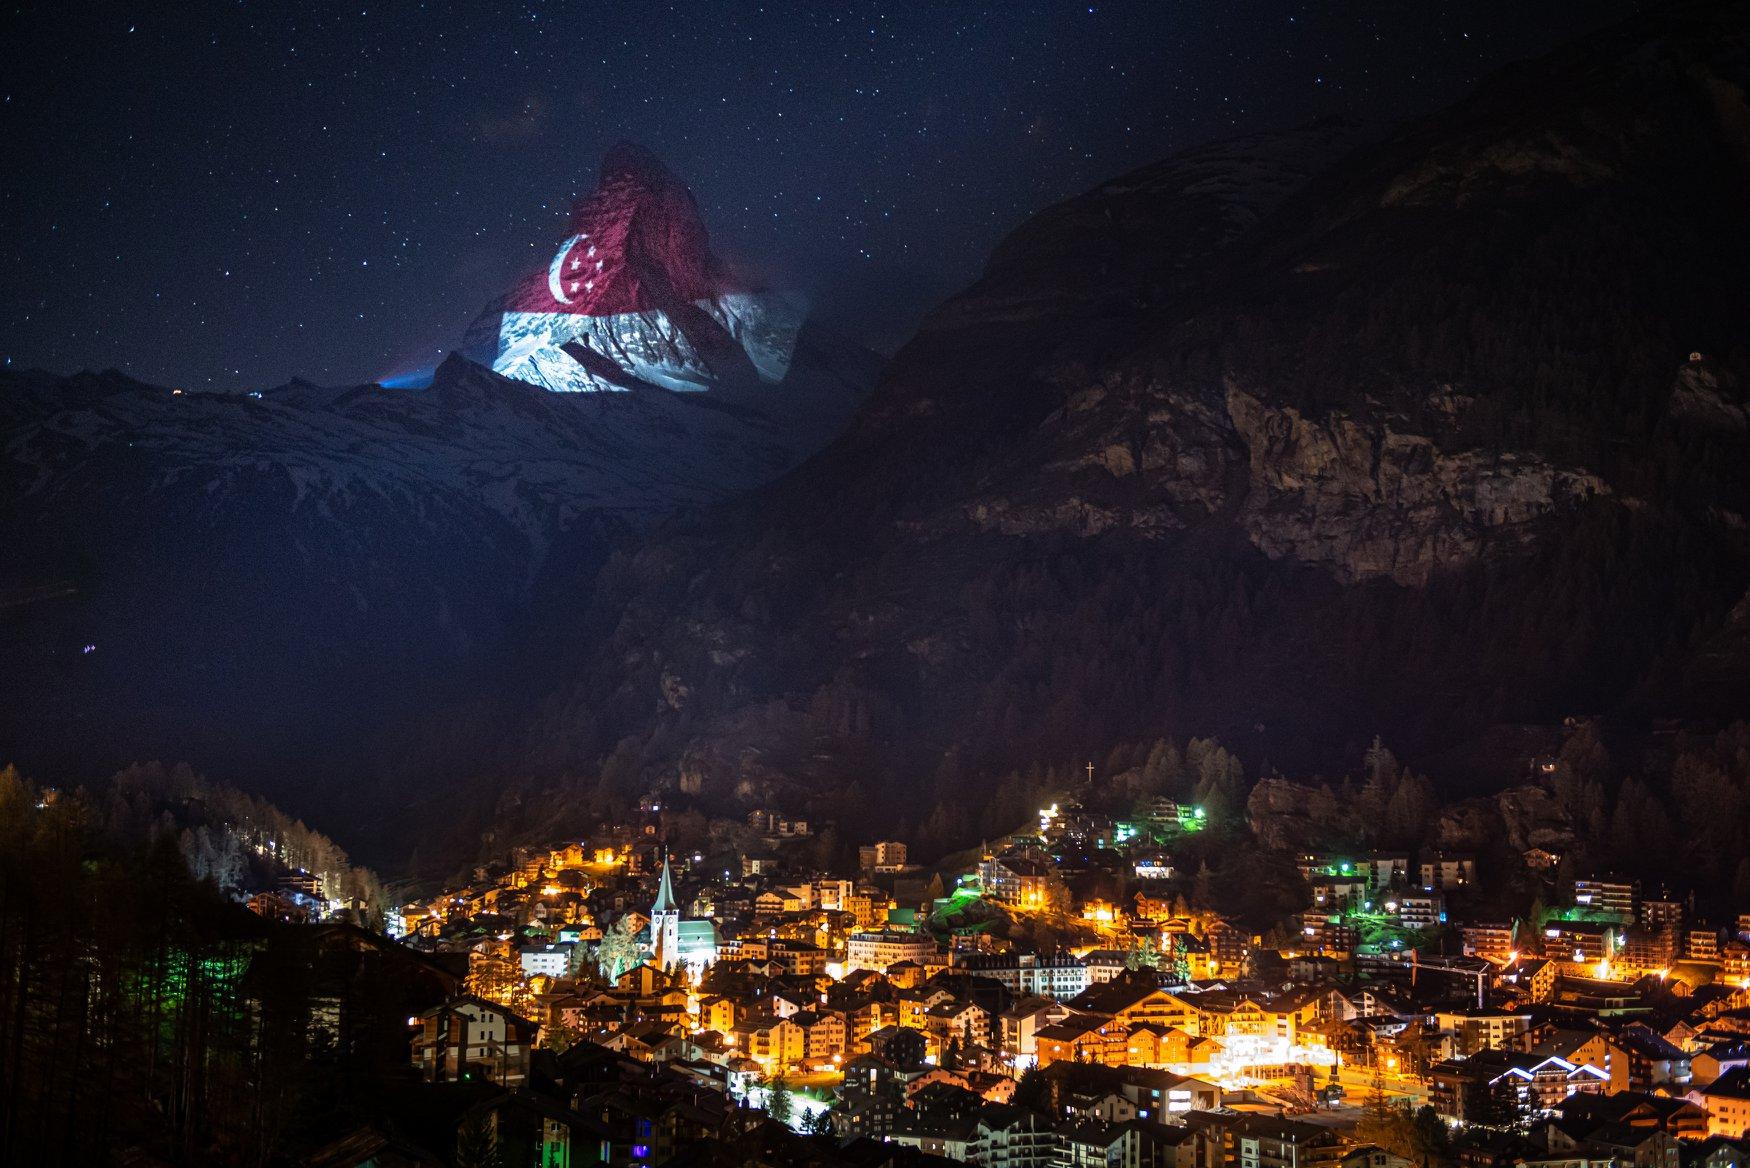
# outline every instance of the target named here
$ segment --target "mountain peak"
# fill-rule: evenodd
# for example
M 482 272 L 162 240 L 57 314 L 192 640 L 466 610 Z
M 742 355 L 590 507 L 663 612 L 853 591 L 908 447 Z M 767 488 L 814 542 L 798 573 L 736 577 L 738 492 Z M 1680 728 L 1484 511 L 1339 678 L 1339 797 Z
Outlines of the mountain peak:
M 679 392 L 707 391 L 760 394 L 787 382 L 807 307 L 800 297 L 749 284 L 713 253 L 703 218 L 688 186 L 648 149 L 622 140 L 604 154 L 597 187 L 577 201 L 556 251 L 477 318 L 463 339 L 463 353 L 501 375 L 562 392 L 641 389 L 655 386 Z
M 684 184 L 656 154 L 638 143 L 623 139 L 614 144 L 603 156 L 598 177 L 598 187 L 605 187 L 618 180 L 629 179 L 639 182 L 653 189 L 666 185 L 684 188 Z
M 689 188 L 664 164 L 644 147 L 622 140 L 604 155 L 597 187 L 574 204 L 565 238 L 544 268 L 528 274 L 510 294 L 507 305 L 512 311 L 590 316 L 609 316 L 674 308 L 737 290 L 737 282 L 710 249 L 708 234 Z

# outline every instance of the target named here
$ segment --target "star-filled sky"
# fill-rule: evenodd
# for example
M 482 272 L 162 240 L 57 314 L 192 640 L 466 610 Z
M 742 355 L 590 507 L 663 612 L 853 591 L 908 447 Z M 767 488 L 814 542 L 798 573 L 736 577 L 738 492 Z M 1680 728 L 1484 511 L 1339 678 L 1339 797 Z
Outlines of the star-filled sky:
M 551 254 L 573 197 L 591 188 L 601 153 L 621 137 L 649 146 L 693 187 L 720 253 L 774 281 L 810 291 L 822 316 L 876 347 L 892 349 L 931 305 L 974 276 L 993 243 L 1034 210 L 1182 147 L 1334 113 L 1390 122 L 1455 99 L 1491 69 L 1635 10 L 1634 0 L 1323 0 L 1133 0 L 1091 3 L 953 0 L 551 3 L 181 0 L 139 4 L 22 3 L 0 13 L 0 363 L 61 371 L 114 366 L 152 382 L 220 390 L 270 386 L 296 376 L 331 384 L 390 378 L 431 366 L 490 297 Z

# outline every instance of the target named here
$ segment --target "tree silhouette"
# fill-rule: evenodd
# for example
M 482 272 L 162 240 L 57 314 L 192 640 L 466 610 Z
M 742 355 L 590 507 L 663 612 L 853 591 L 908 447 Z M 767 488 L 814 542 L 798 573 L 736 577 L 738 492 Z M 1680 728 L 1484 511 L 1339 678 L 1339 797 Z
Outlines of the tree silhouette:
M 474 1111 L 464 1118 L 457 1131 L 455 1160 L 456 1168 L 500 1168 L 502 1160 L 495 1122 L 491 1113 L 483 1109 Z

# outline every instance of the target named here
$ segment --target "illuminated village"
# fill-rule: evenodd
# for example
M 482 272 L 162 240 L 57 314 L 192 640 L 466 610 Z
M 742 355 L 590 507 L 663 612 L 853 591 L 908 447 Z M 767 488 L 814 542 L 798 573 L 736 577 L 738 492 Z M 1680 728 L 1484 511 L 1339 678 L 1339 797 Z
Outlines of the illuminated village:
M 465 973 L 452 996 L 407 1019 L 409 1056 L 423 1080 L 491 1091 L 498 1130 L 539 1132 L 537 1163 L 689 1164 L 686 1147 L 789 1130 L 804 1149 L 829 1139 L 838 1163 L 934 1163 L 937 1157 L 992 1166 L 1171 1165 L 1181 1168 L 1404 1168 L 1419 1164 L 1736 1168 L 1750 1123 L 1750 911 L 1720 922 L 1699 919 L 1689 899 L 1572 865 L 1556 850 L 1293 852 L 1302 910 L 1263 934 L 1211 909 L 1208 864 L 1188 873 L 1175 860 L 1219 830 L 1203 805 L 1141 798 L 1125 816 L 1094 812 L 1101 786 L 1091 767 L 1084 801 L 1064 794 L 1013 834 L 925 867 L 898 840 L 863 840 L 854 871 L 819 870 L 815 825 L 771 809 L 708 824 L 707 842 L 673 840 L 674 807 L 651 795 L 634 819 L 542 851 L 523 847 L 464 886 L 400 907 L 388 924 L 403 946 Z M 1530 915 L 1484 916 L 1480 890 L 1503 882 L 1488 864 L 1515 863 L 1514 886 L 1539 889 Z M 767 1136 L 763 1163 L 815 1162 Z

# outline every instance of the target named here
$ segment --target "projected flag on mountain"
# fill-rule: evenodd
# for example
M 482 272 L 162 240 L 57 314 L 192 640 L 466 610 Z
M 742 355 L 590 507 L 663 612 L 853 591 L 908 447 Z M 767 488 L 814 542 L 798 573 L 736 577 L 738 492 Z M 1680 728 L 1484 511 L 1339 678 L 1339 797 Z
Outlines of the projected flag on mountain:
M 598 188 L 575 204 L 566 232 L 547 262 L 529 273 L 470 329 L 464 352 L 502 374 L 559 391 L 628 390 L 653 387 L 676 391 L 716 390 L 782 381 L 787 372 L 805 307 L 796 299 L 753 287 L 714 255 L 691 191 L 655 157 L 640 147 L 622 142 L 605 156 Z

